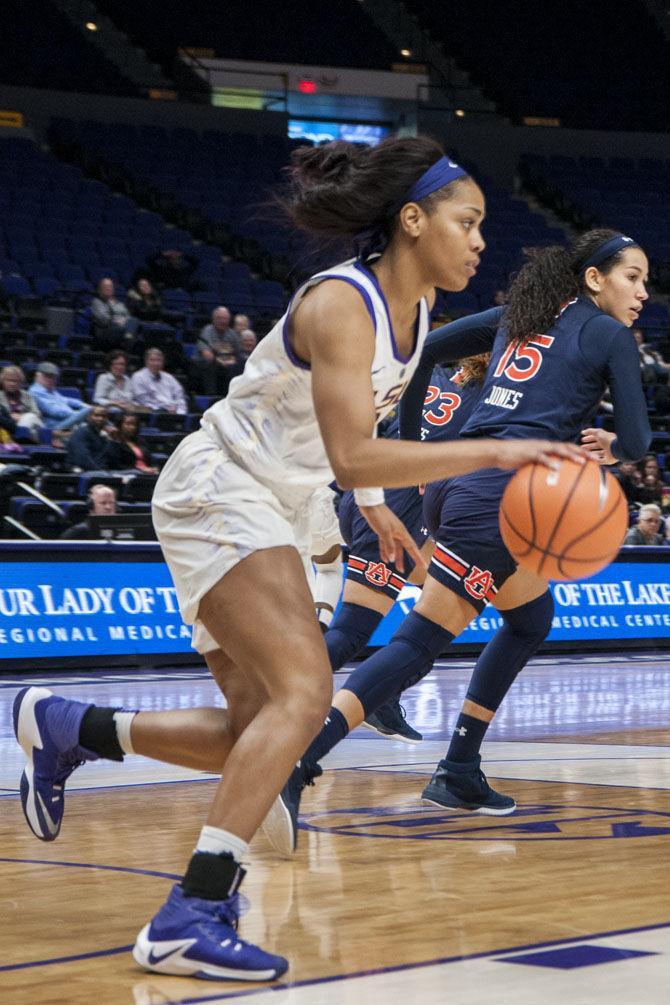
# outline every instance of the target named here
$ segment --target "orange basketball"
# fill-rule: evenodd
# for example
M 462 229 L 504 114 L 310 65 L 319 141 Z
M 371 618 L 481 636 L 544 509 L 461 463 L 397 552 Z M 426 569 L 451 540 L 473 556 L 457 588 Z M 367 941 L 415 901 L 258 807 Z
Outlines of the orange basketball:
M 628 509 L 624 495 L 616 479 L 594 461 L 589 460 L 583 465 L 568 459 L 560 459 L 558 469 L 554 470 L 538 463 L 527 464 L 520 468 L 508 484 L 501 502 L 499 520 L 502 537 L 511 554 L 520 564 L 547 579 L 566 580 L 590 576 L 611 562 L 618 553 L 628 527 Z

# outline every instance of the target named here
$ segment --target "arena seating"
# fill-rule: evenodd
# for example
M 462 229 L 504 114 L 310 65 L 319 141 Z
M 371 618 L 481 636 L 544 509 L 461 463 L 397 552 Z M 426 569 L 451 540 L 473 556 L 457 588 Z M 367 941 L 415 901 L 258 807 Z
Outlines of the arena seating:
M 105 94 L 136 95 L 138 91 L 101 52 L 88 41 L 85 33 L 77 30 L 59 8 L 48 0 L 31 0 L 30 4 L 17 0 L 3 0 L 0 10 L 0 26 L 2 30 L 3 44 L 0 50 L 0 82 L 11 85 Z
M 245 0 L 229 0 L 225 6 L 225 16 L 221 17 L 221 8 L 204 0 L 174 0 L 163 8 L 158 20 L 149 5 L 129 4 L 121 0 L 103 0 L 98 5 L 124 31 L 146 49 L 150 56 L 167 68 L 172 67 L 174 57 L 180 47 L 212 49 L 222 58 L 313 65 L 315 52 L 314 41 L 318 37 L 319 64 L 326 66 L 389 69 L 399 54 L 380 34 L 360 4 L 353 0 L 338 0 L 337 4 L 305 4 L 291 0 L 264 8 L 262 26 Z
M 407 0 L 407 4 L 422 24 L 498 106 L 499 110 L 517 123 L 527 116 L 556 117 L 564 127 L 621 130 L 667 131 L 667 95 L 670 84 L 670 46 L 644 0 L 635 0 L 603 8 L 573 0 L 547 6 L 528 0 L 507 4 L 494 0 L 480 0 L 475 5 L 465 0 L 453 0 L 446 12 L 443 6 L 427 0 Z

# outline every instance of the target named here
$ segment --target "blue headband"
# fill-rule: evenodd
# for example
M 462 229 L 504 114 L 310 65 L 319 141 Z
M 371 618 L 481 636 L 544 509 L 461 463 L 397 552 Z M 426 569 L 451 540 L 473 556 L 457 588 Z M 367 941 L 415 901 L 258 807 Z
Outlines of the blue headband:
M 591 254 L 580 266 L 580 273 L 591 267 L 596 267 L 620 251 L 626 248 L 638 246 L 636 242 L 632 238 L 621 235 L 616 235 L 606 241 L 595 249 Z
M 460 177 L 466 176 L 468 172 L 444 155 L 422 174 L 403 197 L 395 203 L 391 210 L 392 214 L 399 211 L 402 206 L 410 202 L 417 202 Z
M 401 199 L 392 205 L 387 213 L 389 217 L 395 215 L 406 203 L 419 201 L 458 178 L 467 176 L 467 172 L 461 167 L 444 155 L 422 174 Z M 387 242 L 383 225 L 379 225 L 357 233 L 355 239 L 357 258 L 365 258 L 372 254 L 383 251 Z

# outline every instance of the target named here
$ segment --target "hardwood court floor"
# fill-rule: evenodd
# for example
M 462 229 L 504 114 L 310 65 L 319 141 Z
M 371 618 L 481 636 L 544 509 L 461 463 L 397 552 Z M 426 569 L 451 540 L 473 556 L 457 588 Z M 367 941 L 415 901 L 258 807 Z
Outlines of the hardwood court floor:
M 129 757 L 124 765 L 92 763 L 73 776 L 62 835 L 54 844 L 39 843 L 25 828 L 16 792 L 21 759 L 11 736 L 9 712 L 19 681 L 0 678 L 0 988 L 0 1001 L 19 1005 L 101 1005 L 252 1001 L 258 1004 L 350 1005 L 399 999 L 429 1005 L 460 1003 L 666 1005 L 670 998 L 670 735 L 670 658 L 539 660 L 520 679 L 485 748 L 487 775 L 518 800 L 519 810 L 509 818 L 474 817 L 422 806 L 417 798 L 444 746 L 469 673 L 469 663 L 445 662 L 407 698 L 408 719 L 425 732 L 425 742 L 412 748 L 359 729 L 329 756 L 324 776 L 304 796 L 300 848 L 293 862 L 278 862 L 260 837 L 254 844 L 244 891 L 253 906 L 240 927 L 245 936 L 289 957 L 290 970 L 278 987 L 193 981 L 142 973 L 127 950 L 185 865 L 213 790 L 211 777 Z M 85 681 L 62 676 L 56 688 L 63 693 L 141 708 L 162 708 L 214 702 L 214 687 L 202 673 L 189 671 L 177 674 L 104 675 Z M 571 736 L 560 735 L 561 718 Z

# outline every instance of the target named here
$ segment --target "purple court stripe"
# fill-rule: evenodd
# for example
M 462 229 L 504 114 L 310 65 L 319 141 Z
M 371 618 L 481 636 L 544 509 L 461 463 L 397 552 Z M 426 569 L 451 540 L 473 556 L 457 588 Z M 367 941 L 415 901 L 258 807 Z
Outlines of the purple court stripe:
M 4 857 L 0 857 L 0 862 L 36 865 L 58 866 L 60 867 L 120 872 L 166 879 L 174 881 L 182 879 L 181 875 L 136 868 L 107 865 L 54 860 L 46 860 Z
M 114 948 L 73 955 L 28 962 L 17 964 L 0 966 L 0 972 L 14 971 L 37 967 L 68 963 L 99 957 L 115 955 L 130 952 L 134 945 L 128 945 Z
M 87 786 L 68 789 L 68 796 L 70 797 L 79 793 L 86 792 L 111 790 L 121 788 L 136 788 L 169 785 L 179 785 L 189 783 L 201 784 L 206 783 L 218 782 L 219 778 L 217 775 L 210 778 L 191 778 L 168 780 L 163 780 L 150 782 L 122 783 L 115 783 L 108 785 Z M 8 790 L 4 795 L 0 795 L 0 798 L 8 798 L 20 795 L 20 790 Z
M 216 1002 L 271 992 L 278 992 L 378 975 L 396 973 L 473 960 L 500 957 L 508 954 L 572 944 L 584 941 L 657 930 L 669 927 L 670 922 L 651 925 L 582 935 L 578 938 L 562 939 L 535 943 L 502 949 L 443 957 L 424 961 L 359 971 L 300 981 L 268 985 L 263 987 L 227 993 L 163 1001 L 162 1005 L 200 1005 L 207 1002 Z

